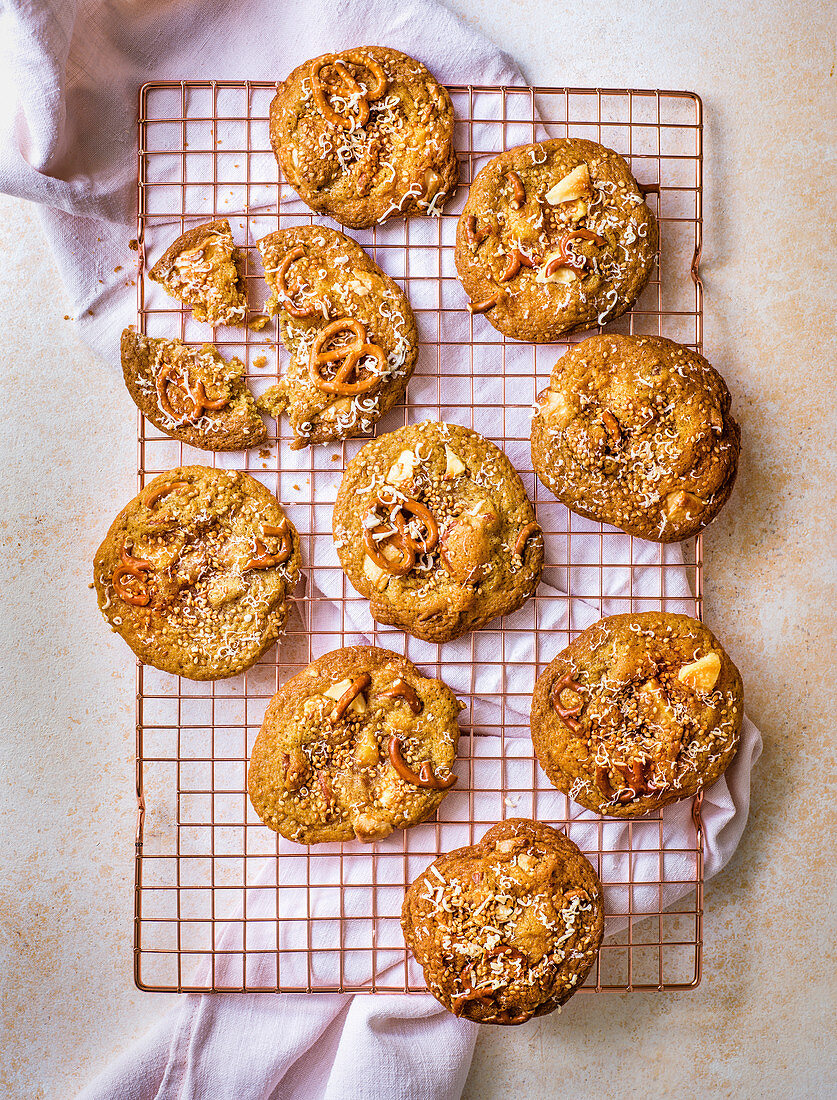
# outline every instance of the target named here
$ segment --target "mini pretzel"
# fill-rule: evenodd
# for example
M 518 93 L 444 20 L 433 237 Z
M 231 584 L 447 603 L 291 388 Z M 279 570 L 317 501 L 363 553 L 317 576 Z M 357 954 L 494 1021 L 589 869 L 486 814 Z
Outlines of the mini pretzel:
M 586 891 L 577 888 L 568 891 L 563 895 L 565 904 L 569 900 L 571 900 L 576 897 L 580 897 L 589 900 L 589 896 Z
M 646 774 L 651 762 L 637 759 L 630 765 L 616 765 L 616 769 L 620 771 L 627 785 L 634 792 L 631 796 L 629 791 L 623 791 L 619 798 L 620 802 L 632 801 L 635 797 L 656 792 L 658 788 L 653 785 L 649 780 Z M 630 795 L 627 799 L 624 795 Z
M 460 976 L 464 986 L 464 992 L 453 998 L 452 1007 L 453 1014 L 460 1015 L 466 1004 L 475 1003 L 481 1004 L 485 1007 L 496 1007 L 494 997 L 496 991 L 481 993 L 474 988 L 472 971 L 480 960 L 471 960 L 463 969 Z M 488 1018 L 487 1022 L 510 1023 L 523 1023 L 533 1014 L 522 1011 L 512 1017 L 508 1009 L 502 1009 L 495 1015 Z M 488 959 L 504 954 L 509 954 L 524 961 L 528 961 L 526 955 L 511 945 L 501 944 L 483 954 L 483 959 Z M 467 975 L 467 985 L 465 985 L 465 975 Z
M 319 306 L 316 300 L 300 307 L 294 303 L 285 281 L 290 266 L 297 260 L 305 255 L 305 248 L 300 245 L 291 250 L 285 257 L 277 270 L 275 280 L 277 289 L 282 297 L 282 307 L 294 317 L 301 318 L 312 316 L 319 312 Z
M 393 734 L 388 743 L 388 756 L 393 768 L 401 779 L 415 786 L 425 789 L 439 790 L 451 788 L 459 779 L 455 774 L 451 773 L 443 779 L 434 775 L 430 761 L 424 761 L 418 774 L 413 771 L 402 757 L 400 743 L 397 735 Z
M 604 238 L 592 231 L 584 228 L 581 228 L 568 232 L 562 237 L 562 249 L 571 241 L 577 239 L 592 241 L 600 247 L 607 243 Z
M 386 533 L 386 537 L 376 541 L 374 535 L 382 530 L 383 524 L 373 529 L 364 528 L 363 535 L 366 552 L 375 564 L 391 576 L 403 576 L 410 572 L 415 565 L 416 558 L 414 549 L 406 540 L 406 525 L 402 517 L 396 516 L 396 529 Z M 397 561 L 385 557 L 378 547 L 383 544 L 394 545 L 401 555 Z
M 305 762 L 301 763 L 296 759 L 292 762 L 290 754 L 283 752 L 282 759 L 282 763 L 285 773 L 285 786 L 287 790 L 294 791 L 299 790 L 304 783 L 306 771 L 306 767 Z
M 469 244 L 474 248 L 478 247 L 489 234 L 487 229 L 478 229 L 476 215 L 471 214 L 466 221 L 466 238 Z
M 281 545 L 275 554 L 268 554 L 265 545 L 259 538 L 255 538 L 255 556 L 242 568 L 242 573 L 252 570 L 266 569 L 284 563 L 290 557 L 292 550 L 292 541 L 286 518 L 279 526 L 264 525 L 262 531 L 265 536 L 272 536 L 281 538 Z
M 583 687 L 573 679 L 572 672 L 567 671 L 554 685 L 550 697 L 552 706 L 565 726 L 575 733 L 580 729 L 580 724 L 575 717 L 581 713 L 584 705 L 583 700 L 579 700 L 578 704 L 569 708 L 563 706 L 560 699 L 561 694 L 566 688 L 580 694 Z
M 504 1009 L 493 1017 L 483 1022 L 490 1022 L 502 1024 L 520 1024 L 529 1020 L 534 1015 L 534 1011 L 530 1011 L 522 1010 L 514 1015 L 511 1015 L 509 1009 Z
M 521 209 L 525 202 L 526 198 L 526 194 L 524 186 L 518 174 L 513 171 L 506 173 L 505 177 L 512 189 L 512 197 L 510 203 L 513 209 Z
M 283 516 L 279 526 L 266 524 L 262 527 L 262 534 L 268 537 L 278 537 L 281 541 L 279 549 L 274 556 L 280 565 L 289 558 L 293 549 L 293 544 L 290 532 L 290 528 L 286 517 Z
M 460 1016 L 465 1006 L 472 1003 L 481 1004 L 486 1007 L 490 1007 L 494 1005 L 494 1001 L 493 996 L 489 993 L 479 993 L 470 988 L 452 998 L 452 1011 L 455 1015 Z
M 370 55 L 364 53 L 360 50 L 354 50 L 343 51 L 342 56 L 360 67 L 366 68 L 372 74 L 376 81 L 375 85 L 366 88 L 364 95 L 366 99 L 373 102 L 381 98 L 386 90 L 388 83 L 388 79 L 382 67 L 376 59 Z
M 410 684 L 401 678 L 399 678 L 388 688 L 380 692 L 381 697 L 394 698 L 402 698 L 406 701 L 413 713 L 417 715 L 421 712 L 423 705 L 417 694 Z
M 135 606 L 147 606 L 151 598 L 147 588 L 147 573 L 154 568 L 151 562 L 131 556 L 123 543 L 121 551 L 121 564 L 115 568 L 112 574 L 111 582 L 118 597 L 125 602 Z M 139 583 L 140 592 L 131 592 L 125 585 L 122 579 L 130 576 Z
M 477 303 L 471 301 L 467 305 L 468 311 L 472 314 L 481 314 L 486 313 L 506 298 L 504 292 L 498 292 L 489 298 Z
M 377 566 L 393 576 L 407 575 L 414 566 L 417 552 L 427 553 L 432 551 L 437 544 L 439 535 L 438 525 L 432 513 L 419 501 L 405 497 L 394 500 L 386 500 L 379 494 L 375 505 L 390 509 L 397 505 L 397 509 L 392 521 L 395 525 L 394 529 L 387 531 L 382 522 L 372 529 L 364 527 L 364 541 L 367 553 Z M 406 511 L 421 520 L 428 532 L 427 538 L 419 542 L 410 535 L 401 512 Z M 387 558 L 380 552 L 379 545 L 384 543 L 392 545 L 400 551 L 400 560 L 394 561 Z M 386 537 L 376 540 L 373 536 L 383 530 Z
M 379 63 L 356 49 L 343 52 L 342 57 L 330 53 L 312 64 L 310 76 L 313 96 L 317 107 L 326 120 L 339 127 L 348 130 L 365 126 L 369 116 L 369 102 L 379 99 L 387 88 L 387 77 Z M 346 97 L 357 96 L 357 116 L 343 115 L 334 110 L 328 100 L 320 78 L 320 72 L 327 64 L 332 64 L 337 71 L 346 89 Z M 343 62 L 343 57 L 359 66 L 367 68 L 372 74 L 376 84 L 363 89 Z
M 610 410 L 605 410 L 602 415 L 602 422 L 609 435 L 617 442 L 621 439 L 621 428 L 618 420 Z
M 583 271 L 587 264 L 587 258 L 570 250 L 568 246 L 571 241 L 577 239 L 594 241 L 599 247 L 606 243 L 605 239 L 591 231 L 586 229 L 579 229 L 564 234 L 561 239 L 559 255 L 555 256 L 547 265 L 544 272 L 547 277 L 552 275 L 561 267 L 567 267 L 579 271 Z
M 363 673 L 354 679 L 351 684 L 344 692 L 337 701 L 331 716 L 332 723 L 335 724 L 342 719 L 346 711 L 356 697 L 368 688 L 371 682 L 371 676 L 367 673 Z
M 523 527 L 519 533 L 514 546 L 513 553 L 522 558 L 527 541 L 536 534 L 541 532 L 541 527 L 537 522 L 531 521 Z
M 522 267 L 534 268 L 535 264 L 533 260 L 526 256 L 518 249 L 514 249 L 509 255 L 507 266 L 500 278 L 500 282 L 506 282 L 516 276 Z
M 184 481 L 177 481 L 170 483 L 161 485 L 154 489 L 146 490 L 142 498 L 142 502 L 147 508 L 151 509 L 158 500 L 172 492 L 182 487 L 188 486 L 189 483 Z
M 379 383 L 380 375 L 370 371 L 369 377 L 353 382 L 348 381 L 361 359 L 371 355 L 383 369 L 386 364 L 386 357 L 382 348 L 375 344 L 366 342 L 366 328 L 359 320 L 345 317 L 331 322 L 318 335 L 312 347 L 309 362 L 309 375 L 314 385 L 325 392 L 343 395 L 354 395 L 367 392 Z M 355 340 L 334 349 L 323 350 L 326 344 L 341 332 L 352 332 Z M 320 372 L 322 365 L 341 360 L 341 364 L 332 378 L 324 378 Z
M 205 410 L 216 411 L 229 404 L 230 397 L 208 400 L 203 382 L 199 381 L 195 386 L 194 397 L 187 388 L 187 379 L 175 364 L 167 364 L 158 372 L 155 383 L 159 406 L 163 412 L 173 420 L 193 423 L 200 419 Z M 192 405 L 192 409 L 182 416 L 178 415 L 169 403 L 167 391 L 169 385 L 174 385 L 183 392 Z M 172 378 L 175 373 L 179 376 L 177 382 Z
M 607 769 L 599 765 L 596 769 L 595 778 L 596 786 L 609 800 L 613 799 L 614 792 L 608 774 Z

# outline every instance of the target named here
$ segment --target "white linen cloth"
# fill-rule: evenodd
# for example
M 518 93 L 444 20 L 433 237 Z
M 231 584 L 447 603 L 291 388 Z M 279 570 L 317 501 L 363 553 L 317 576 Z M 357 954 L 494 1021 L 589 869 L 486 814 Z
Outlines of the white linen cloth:
M 520 74 L 507 57 L 430 0 L 407 0 L 402 4 L 313 0 L 183 0 L 145 5 L 124 0 L 7 0 L 0 19 L 0 49 L 4 50 L 0 94 L 0 190 L 36 201 L 83 337 L 101 356 L 117 361 L 119 331 L 135 319 L 133 294 L 125 288 L 125 273 L 133 264 L 126 243 L 134 234 L 136 92 L 146 79 L 277 79 L 306 57 L 367 42 L 391 44 L 424 60 L 444 83 L 520 84 Z M 462 1092 L 477 1027 L 449 1016 L 430 996 L 185 995 L 177 1009 L 82 1093 L 83 1100 L 210 1100 L 454 1099 Z M 569 539 L 560 505 L 539 498 L 538 515 L 546 531 L 547 569 L 538 602 L 540 635 L 579 629 L 645 595 L 676 611 L 692 606 L 678 551 L 608 535 L 608 566 L 601 578 L 606 598 L 584 599 L 587 570 L 598 565 L 602 547 L 597 528 L 573 517 Z M 629 855 L 606 856 L 599 871 L 607 881 L 608 932 L 618 931 L 630 917 L 674 903 L 694 879 L 694 830 L 689 805 L 673 805 L 664 812 L 665 887 L 661 892 L 659 826 L 634 823 Z M 534 655 L 524 630 L 502 644 L 489 632 L 480 635 L 483 657 L 506 662 L 505 739 L 501 761 L 517 804 L 495 812 L 553 820 L 565 817 L 566 801 L 544 782 L 533 792 L 526 718 Z M 746 720 L 738 757 L 723 779 L 704 795 L 704 877 L 716 873 L 732 855 L 747 819 L 750 771 L 762 747 L 757 730 Z M 472 780 L 488 788 L 502 754 L 496 728 L 500 704 L 475 692 L 472 642 L 465 639 L 445 647 L 445 679 L 456 690 L 473 695 L 470 721 L 481 735 L 464 739 Z M 499 438 L 517 469 L 528 470 L 525 413 L 539 380 L 520 381 L 527 348 L 508 351 L 507 370 L 517 378 L 501 433 L 477 422 L 473 427 Z M 434 397 L 436 363 L 422 363 L 410 388 L 415 413 L 463 423 L 462 409 L 439 407 Z M 276 861 L 266 860 L 247 894 L 247 917 L 271 917 L 275 912 Z M 276 980 L 269 918 L 254 933 L 267 936 L 262 954 L 248 929 L 247 977 L 251 982 Z M 574 806 L 567 832 L 582 848 L 595 849 L 598 819 Z M 235 967 L 242 926 L 232 923 L 220 934 L 215 965 Z M 328 600 L 339 598 L 342 573 L 327 569 L 313 572 L 315 590 Z M 362 642 L 371 626 L 363 601 L 348 604 L 350 627 Z M 624 848 L 625 822 L 608 822 L 610 848 Z M 290 478 L 309 458 L 284 450 L 282 458 Z M 378 979 L 398 964 L 397 953 L 378 952 Z M 422 220 L 415 223 L 411 242 L 436 231 Z M 533 613 L 531 601 L 516 617 L 522 626 Z M 328 505 L 330 489 L 324 478 L 318 501 Z M 464 781 L 445 806 L 468 793 Z M 208 962 L 199 970 L 198 985 L 209 978 Z M 532 495 L 538 489 L 530 473 L 523 476 Z M 363 911 L 364 895 L 355 890 L 353 904 Z M 444 365 L 453 376 L 458 367 L 453 355 Z M 335 565 L 333 549 L 322 560 Z M 357 882 L 367 881 L 360 862 Z

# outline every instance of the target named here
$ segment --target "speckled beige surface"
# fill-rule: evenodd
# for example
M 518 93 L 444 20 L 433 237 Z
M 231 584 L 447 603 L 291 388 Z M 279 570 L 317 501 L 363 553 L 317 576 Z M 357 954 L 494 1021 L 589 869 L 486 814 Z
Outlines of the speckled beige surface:
M 835 126 L 827 6 L 630 3 L 602 6 L 501 0 L 457 0 L 452 4 L 518 59 L 532 83 L 689 88 L 703 94 L 706 110 L 706 352 L 730 385 L 743 436 L 741 474 L 732 501 L 706 536 L 706 618 L 743 672 L 750 714 L 764 731 L 765 753 L 755 772 L 751 823 L 730 866 L 706 890 L 704 983 L 689 993 L 581 995 L 555 1016 L 515 1029 L 481 1032 L 465 1098 L 619 1097 L 826 1097 L 836 1090 L 832 995 L 834 899 L 828 791 L 836 698 L 828 649 L 833 630 L 833 449 L 830 428 L 834 381 L 833 303 L 827 281 L 816 274 L 834 229 L 825 159 Z M 131 980 L 131 912 L 135 811 L 133 789 L 133 661 L 122 643 L 104 629 L 87 586 L 88 565 L 106 520 L 135 484 L 135 411 L 121 381 L 116 348 L 111 365 L 96 362 L 74 336 L 55 271 L 32 207 L 0 199 L 0 322 L 4 345 L 4 500 L 0 520 L 10 591 L 2 661 L 4 783 L 0 788 L 0 1000 L 0 1095 L 15 1100 L 69 1097 L 173 1003 L 174 998 L 136 992 Z

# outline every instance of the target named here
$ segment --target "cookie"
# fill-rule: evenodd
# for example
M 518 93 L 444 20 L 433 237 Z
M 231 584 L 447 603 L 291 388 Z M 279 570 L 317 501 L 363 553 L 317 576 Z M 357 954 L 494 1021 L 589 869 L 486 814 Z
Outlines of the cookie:
M 636 300 L 650 276 L 658 246 L 657 224 L 622 156 L 589 140 L 564 138 L 515 147 L 494 158 L 477 174 L 457 226 L 455 261 L 473 313 L 483 314 L 498 331 L 516 339 L 539 343 L 555 341 L 563 334 L 608 323 L 623 314 Z
M 546 824 L 516 817 L 493 826 L 479 843 L 438 857 L 407 891 L 402 910 L 402 927 L 407 945 L 423 969 L 428 989 L 450 1013 L 482 1023 L 517 1024 L 554 1011 L 580 987 L 594 964 L 603 934 L 602 887 L 591 865 L 573 842 Z
M 404 291 L 376 265 L 359 245 L 338 231 L 317 225 L 296 227 L 272 233 L 258 242 L 272 296 L 266 307 L 269 313 L 279 313 L 282 341 L 291 353 L 291 362 L 281 382 L 264 393 L 258 405 L 275 417 L 287 413 L 294 435 L 291 448 L 343 439 L 370 431 L 377 420 L 402 399 L 418 355 L 418 336 L 414 317 Z
M 270 141 L 284 177 L 310 208 L 354 229 L 366 228 L 391 218 L 438 213 L 457 185 L 458 163 L 453 149 L 454 113 L 449 94 L 420 62 L 392 48 L 366 46 L 323 55 L 298 66 L 279 87 L 270 107 Z
M 160 283 L 169 295 L 190 306 L 196 320 L 214 325 L 243 325 L 246 313 L 246 305 L 243 251 L 234 245 L 230 224 L 226 218 L 192 228 L 175 240 L 148 273 L 150 279 Z
M 135 403 L 146 418 L 167 435 L 197 448 L 215 451 L 243 449 L 264 442 L 267 434 L 251 393 L 245 384 L 245 365 L 237 358 L 226 361 L 210 343 L 195 347 L 174 339 L 152 338 L 125 328 L 121 340 L 121 362 L 126 385 Z
M 575 344 L 555 365 L 548 388 L 539 395 L 531 430 L 532 466 L 543 484 L 574 513 L 619 527 L 628 533 L 655 542 L 679 541 L 694 535 L 712 521 L 729 497 L 736 479 L 741 431 L 730 413 L 730 395 L 725 382 L 703 357 L 686 347 L 657 336 L 600 335 Z
M 425 677 L 404 657 L 384 649 L 358 646 L 340 649 L 322 656 L 282 686 L 269 705 L 251 755 L 247 784 L 251 801 L 262 822 L 286 838 L 304 844 L 355 839 L 366 841 L 382 840 L 397 828 L 406 828 L 430 817 L 458 778 L 452 772 L 460 732 L 456 718 L 462 706 L 442 681 Z
M 273 644 L 284 627 L 299 572 L 299 536 L 276 499 L 262 484 L 243 472 L 217 470 L 203 466 L 187 466 L 168 471 L 153 479 L 116 517 L 95 557 L 93 577 L 100 609 L 106 619 L 144 663 L 193 680 L 216 680 L 245 671 Z
M 354 587 L 369 600 L 372 616 L 381 624 L 397 626 L 419 638 L 443 643 L 518 609 L 536 589 L 543 565 L 543 538 L 520 477 L 501 450 L 473 431 L 456 425 L 426 422 L 389 433 L 367 443 L 349 464 L 342 479 L 334 509 L 333 534 L 342 567 Z
M 532 699 L 531 730 L 536 755 L 550 782 L 584 808 L 609 816 L 634 817 L 695 794 L 721 776 L 737 752 L 743 713 L 743 689 L 739 672 L 709 629 L 695 619 L 662 611 L 608 616 L 582 633 L 554 659 L 537 680 Z

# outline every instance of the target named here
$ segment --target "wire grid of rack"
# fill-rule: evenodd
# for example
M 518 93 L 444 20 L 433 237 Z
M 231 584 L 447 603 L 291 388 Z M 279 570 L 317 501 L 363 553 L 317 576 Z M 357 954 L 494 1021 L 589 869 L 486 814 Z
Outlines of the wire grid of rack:
M 701 980 L 702 842 L 699 799 L 684 809 L 673 844 L 660 813 L 628 823 L 590 815 L 551 788 L 536 763 L 528 733 L 528 695 L 538 673 L 589 622 L 606 613 L 664 608 L 701 616 L 701 539 L 686 547 L 687 565 L 664 549 L 567 513 L 536 480 L 525 457 L 531 406 L 557 358 L 577 336 L 547 347 L 507 342 L 481 317 L 471 317 L 452 262 L 456 220 L 477 170 L 501 149 L 546 137 L 588 137 L 625 155 L 660 222 L 661 252 L 650 282 L 633 310 L 607 331 L 661 334 L 702 351 L 702 289 L 698 273 L 701 245 L 702 111 L 697 95 L 663 91 L 452 86 L 461 186 L 440 217 L 393 221 L 352 235 L 407 292 L 418 321 L 422 350 L 405 406 L 383 418 L 378 433 L 427 417 L 465 424 L 494 440 L 516 463 L 544 528 L 548 557 L 540 590 L 517 614 L 441 648 L 376 625 L 340 571 L 331 540 L 331 507 L 342 470 L 365 440 L 290 452 L 287 423 L 279 422 L 276 442 L 245 453 L 212 455 L 169 439 L 139 417 L 139 487 L 162 470 L 193 462 L 245 469 L 276 493 L 300 533 L 305 577 L 284 640 L 244 675 L 212 684 L 192 682 L 137 665 L 137 830 L 135 912 L 135 981 L 146 990 L 424 992 L 421 972 L 404 947 L 398 920 L 404 889 L 438 853 L 478 840 L 491 824 L 507 816 L 531 816 L 554 823 L 580 844 L 603 880 L 609 901 L 605 945 L 584 989 L 687 989 Z M 246 763 L 268 702 L 279 685 L 315 657 L 341 645 L 375 643 L 402 652 L 430 676 L 465 676 L 457 784 L 435 819 L 376 843 L 304 847 L 282 840 L 263 826 L 247 802 Z M 268 107 L 276 86 L 269 82 L 186 81 L 145 84 L 139 95 L 137 324 L 142 332 L 200 343 L 211 338 L 224 354 L 242 357 L 254 393 L 275 382 L 287 357 L 272 325 L 261 332 L 203 326 L 146 278 L 145 271 L 180 232 L 217 217 L 229 217 L 235 239 L 245 247 L 248 300 L 253 309 L 267 297 L 255 241 L 275 229 L 315 219 L 278 174 L 268 138 Z

